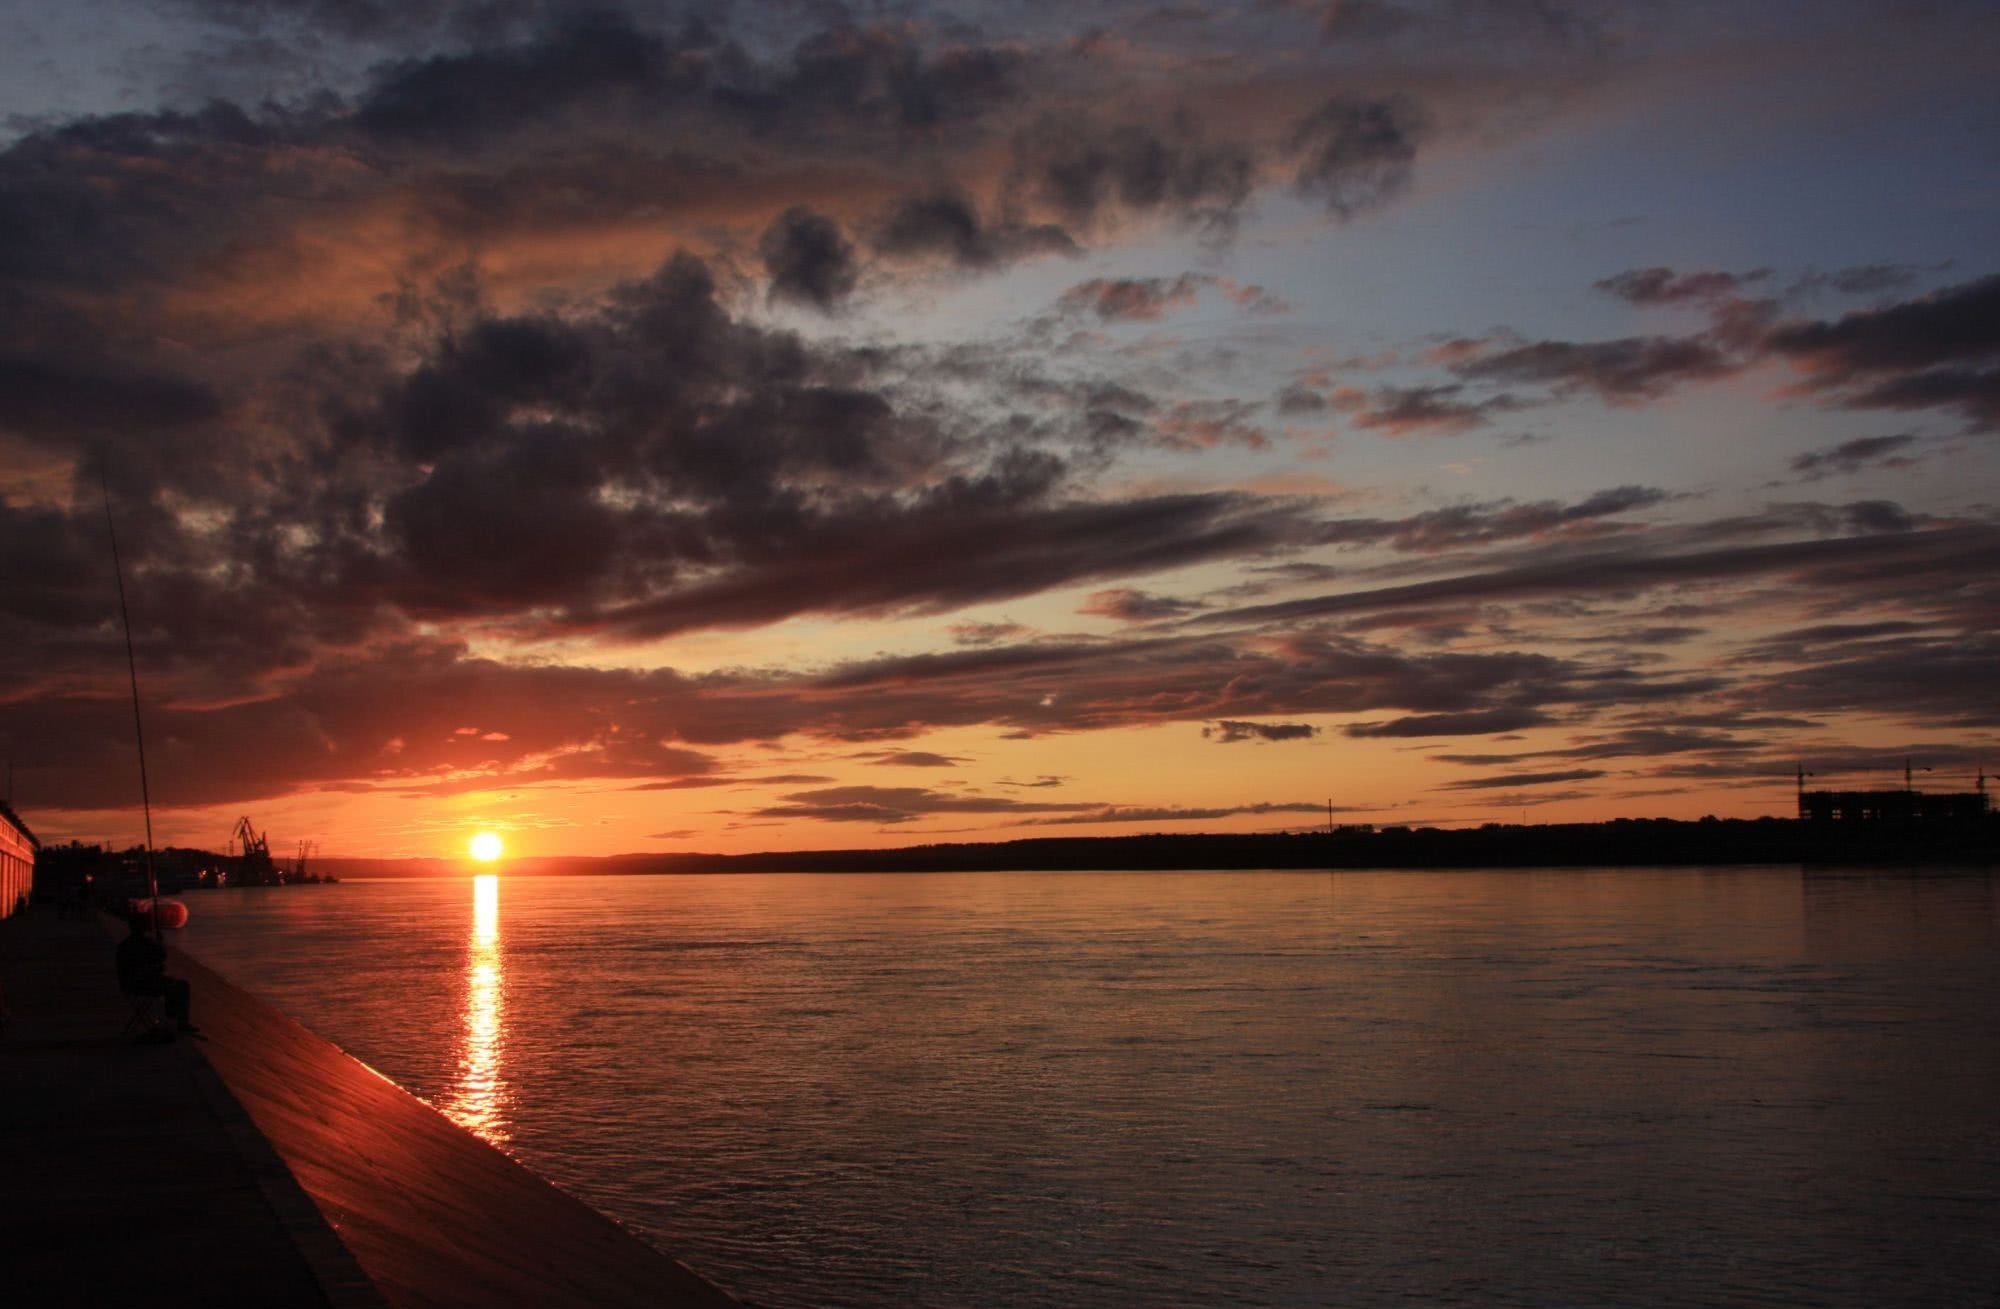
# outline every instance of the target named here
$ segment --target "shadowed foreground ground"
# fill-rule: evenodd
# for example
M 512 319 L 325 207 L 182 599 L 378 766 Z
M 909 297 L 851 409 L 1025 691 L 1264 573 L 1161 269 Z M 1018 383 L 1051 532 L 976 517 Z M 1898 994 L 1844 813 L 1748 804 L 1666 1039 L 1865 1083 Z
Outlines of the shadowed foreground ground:
M 730 1305 L 734 1300 L 604 1216 L 549 1184 L 296 1023 L 176 952 L 169 969 L 192 980 L 202 1039 L 161 1046 L 134 1044 L 119 1032 L 127 1014 L 112 977 L 112 938 L 98 923 L 62 922 L 38 912 L 0 923 L 0 978 L 11 1017 L 0 1043 L 0 1214 L 0 1300 L 21 1304 L 446 1305 Z

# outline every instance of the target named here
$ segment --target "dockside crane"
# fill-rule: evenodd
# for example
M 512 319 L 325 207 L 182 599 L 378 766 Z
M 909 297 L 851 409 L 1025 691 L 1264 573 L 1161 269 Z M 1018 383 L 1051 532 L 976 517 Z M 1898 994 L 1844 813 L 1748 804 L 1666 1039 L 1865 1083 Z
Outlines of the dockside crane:
M 233 881 L 237 885 L 265 885 L 283 883 L 283 875 L 272 860 L 266 834 L 257 831 L 247 816 L 239 818 L 232 832 L 231 839 L 232 852 L 237 860 L 237 874 Z

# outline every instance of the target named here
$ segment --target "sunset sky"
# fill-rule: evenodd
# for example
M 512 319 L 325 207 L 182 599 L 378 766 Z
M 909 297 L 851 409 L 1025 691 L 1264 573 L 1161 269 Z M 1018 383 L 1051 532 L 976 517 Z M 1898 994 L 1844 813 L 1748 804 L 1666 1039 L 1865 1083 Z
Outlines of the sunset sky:
M 1797 762 L 1837 785 L 1885 784 L 1906 755 L 1955 790 L 2000 752 L 2000 9 L 1987 0 L 1246 0 L 1242 3 L 554 3 L 549 0 L 83 0 L 0 11 L 0 737 L 17 807 L 45 840 L 139 838 L 138 780 L 100 477 L 125 554 L 159 841 L 221 848 L 237 816 L 329 855 L 457 854 L 484 827 L 524 854 L 785 849 L 1148 831 L 1259 831 L 1341 821 L 1430 823 L 1789 813 Z

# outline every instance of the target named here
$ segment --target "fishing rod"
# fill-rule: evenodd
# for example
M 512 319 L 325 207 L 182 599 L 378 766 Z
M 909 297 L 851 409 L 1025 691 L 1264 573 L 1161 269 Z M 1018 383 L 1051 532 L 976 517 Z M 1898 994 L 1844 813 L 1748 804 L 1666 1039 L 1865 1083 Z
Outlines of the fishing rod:
M 158 888 L 153 859 L 150 802 L 133 637 L 105 470 L 100 463 L 100 484 L 113 563 L 127 655 L 144 818 L 144 862 L 153 935 L 156 943 L 163 943 Z

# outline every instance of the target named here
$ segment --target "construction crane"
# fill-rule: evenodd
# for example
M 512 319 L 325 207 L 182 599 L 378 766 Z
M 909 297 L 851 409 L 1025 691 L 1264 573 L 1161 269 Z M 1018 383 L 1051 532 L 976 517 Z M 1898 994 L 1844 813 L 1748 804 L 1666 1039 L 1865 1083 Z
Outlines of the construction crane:
M 236 885 L 266 885 L 283 883 L 284 877 L 272 860 L 266 834 L 256 831 L 248 816 L 239 818 L 231 834 L 232 854 L 237 858 L 237 873 L 231 882 Z

